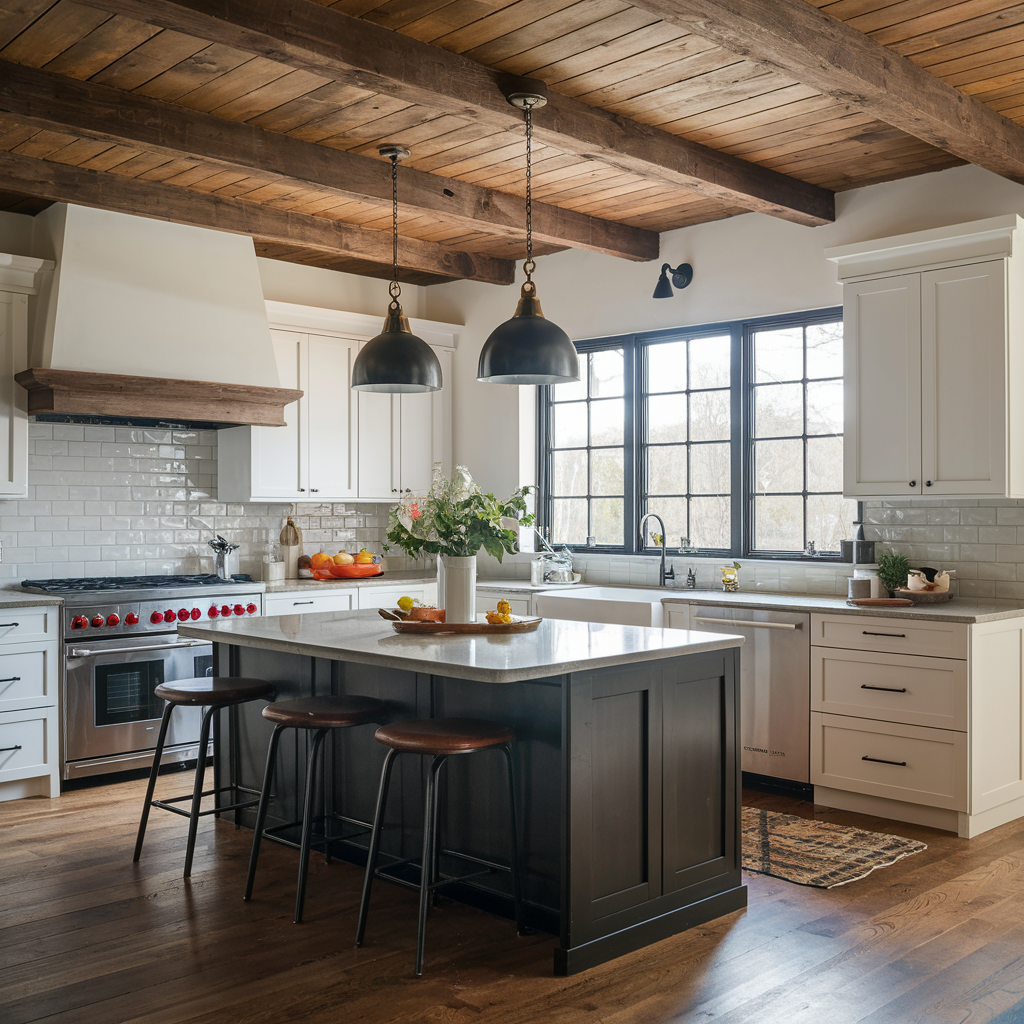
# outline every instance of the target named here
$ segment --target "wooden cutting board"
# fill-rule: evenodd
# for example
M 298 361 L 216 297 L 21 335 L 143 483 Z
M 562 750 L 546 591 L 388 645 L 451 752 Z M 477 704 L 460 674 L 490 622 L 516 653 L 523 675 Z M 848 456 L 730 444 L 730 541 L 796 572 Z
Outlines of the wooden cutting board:
M 524 617 L 514 619 L 509 623 L 490 624 L 486 622 L 464 623 L 443 623 L 427 621 L 393 621 L 392 626 L 396 632 L 406 634 L 434 635 L 441 634 L 467 634 L 471 635 L 488 634 L 508 634 L 525 633 L 535 631 L 543 620 L 541 617 Z

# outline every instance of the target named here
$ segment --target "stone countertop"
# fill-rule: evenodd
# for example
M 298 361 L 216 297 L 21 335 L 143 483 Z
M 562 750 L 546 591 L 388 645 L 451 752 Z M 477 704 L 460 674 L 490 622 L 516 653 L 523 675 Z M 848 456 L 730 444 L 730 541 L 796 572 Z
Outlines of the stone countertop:
M 534 584 L 527 580 L 516 578 L 488 578 L 476 580 L 477 589 L 539 593 L 543 593 L 555 591 L 563 591 L 571 589 L 582 591 L 593 588 L 593 584 L 588 585 L 584 582 L 577 584 L 564 583 L 556 584 Z
M 0 589 L 0 607 L 60 606 L 64 603 L 63 598 L 58 596 L 31 593 L 20 589 Z
M 404 570 L 384 573 L 377 577 L 345 579 L 339 578 L 329 581 L 320 581 L 310 578 L 268 582 L 264 585 L 266 596 L 281 594 L 304 593 L 377 586 L 395 586 L 407 583 L 423 584 L 436 583 L 436 575 L 422 570 Z
M 1017 601 L 957 597 L 945 604 L 902 607 L 878 607 L 850 606 L 843 597 L 819 597 L 811 595 L 710 591 L 691 591 L 666 591 L 662 599 L 662 604 L 708 604 L 766 610 L 823 612 L 854 615 L 865 615 L 973 624 L 1024 616 L 1024 605 Z
M 227 622 L 178 626 L 179 635 L 210 641 L 447 676 L 488 683 L 509 683 L 604 667 L 703 653 L 741 646 L 743 637 L 690 631 L 588 623 L 550 619 L 543 621 L 534 633 L 516 634 L 411 636 L 397 634 L 374 610 L 235 620 Z

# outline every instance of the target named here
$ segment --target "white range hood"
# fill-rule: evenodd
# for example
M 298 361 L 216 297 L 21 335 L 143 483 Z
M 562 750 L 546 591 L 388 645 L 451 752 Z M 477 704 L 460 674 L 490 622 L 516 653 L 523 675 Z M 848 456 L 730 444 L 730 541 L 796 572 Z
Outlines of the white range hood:
M 36 216 L 35 250 L 57 265 L 43 286 L 33 324 L 31 368 L 17 378 L 29 391 L 30 412 L 223 423 L 282 423 L 283 406 L 301 393 L 281 389 L 252 240 L 244 236 L 59 203 Z

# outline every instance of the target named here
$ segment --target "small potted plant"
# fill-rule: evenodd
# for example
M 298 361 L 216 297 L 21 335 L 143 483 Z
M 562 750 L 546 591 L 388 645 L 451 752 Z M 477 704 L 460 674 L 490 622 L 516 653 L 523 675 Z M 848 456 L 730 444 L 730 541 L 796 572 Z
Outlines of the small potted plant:
M 888 591 L 891 597 L 895 597 L 899 589 L 906 586 L 910 569 L 910 563 L 906 556 L 890 551 L 883 551 L 877 557 L 877 575 L 881 583 Z

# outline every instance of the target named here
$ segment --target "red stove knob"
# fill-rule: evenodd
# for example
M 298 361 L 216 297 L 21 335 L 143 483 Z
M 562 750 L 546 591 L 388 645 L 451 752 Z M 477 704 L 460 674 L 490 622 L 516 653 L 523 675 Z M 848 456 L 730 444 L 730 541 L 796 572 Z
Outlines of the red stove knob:
M 103 615 L 95 615 L 91 621 L 91 625 L 96 628 L 102 627 L 105 621 Z
M 79 615 L 74 617 L 71 622 L 71 629 L 82 629 L 88 627 L 88 619 L 84 616 Z
M 243 615 L 245 612 L 245 607 L 241 604 L 236 604 L 233 609 L 235 615 Z
M 249 614 L 255 614 L 258 610 L 256 603 L 249 603 L 246 607 L 246 612 Z
M 190 617 L 193 621 L 200 619 L 201 615 L 201 611 L 197 608 L 193 608 L 190 613 Z
M 120 622 L 120 617 L 116 614 L 111 614 L 107 617 L 106 624 L 108 626 L 117 626 Z
M 155 611 L 151 614 L 150 619 L 151 623 L 155 624 L 160 623 L 164 621 L 164 614 L 158 611 Z
M 211 606 L 207 613 L 210 618 L 217 618 L 220 614 L 220 610 L 215 606 Z
M 232 608 L 228 605 L 224 605 L 221 609 L 221 615 L 228 618 L 232 613 Z
M 169 609 L 164 612 L 163 616 L 163 620 L 168 623 L 175 621 L 177 616 L 175 610 Z
M 133 612 L 129 612 L 126 616 L 124 621 L 126 625 L 135 625 L 139 623 L 139 618 L 137 614 Z
M 190 613 L 189 609 L 181 608 L 177 613 L 177 619 L 180 621 L 187 621 L 190 617 Z

